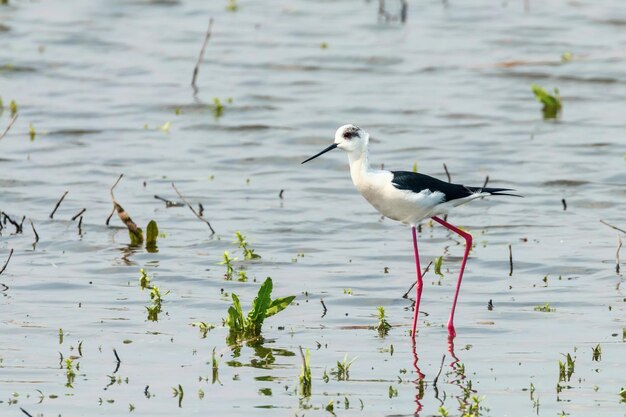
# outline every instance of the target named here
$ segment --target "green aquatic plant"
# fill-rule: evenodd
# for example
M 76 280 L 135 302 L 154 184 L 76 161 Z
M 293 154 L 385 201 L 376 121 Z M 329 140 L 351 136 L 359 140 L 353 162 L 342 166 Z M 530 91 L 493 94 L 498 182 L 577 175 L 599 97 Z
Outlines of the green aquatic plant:
M 199 330 L 202 338 L 206 338 L 207 335 L 209 331 L 210 331 L 216 327 L 214 324 L 203 322 L 195 322 L 190 324 L 192 325 L 190 326 L 197 327 L 198 327 Z
M 233 303 L 228 309 L 225 323 L 229 328 L 229 335 L 227 340 L 231 343 L 259 336 L 265 319 L 278 313 L 288 307 L 291 302 L 295 299 L 295 296 L 280 297 L 272 300 L 271 295 L 273 287 L 273 283 L 271 278 L 268 276 L 259 289 L 257 296 L 252 303 L 252 307 L 245 317 L 238 297 L 235 293 L 231 293 Z
M 241 232 L 237 231 L 235 232 L 237 240 L 233 243 L 238 243 L 238 248 L 242 249 L 244 253 L 244 259 L 250 260 L 255 259 L 261 258 L 261 256 L 253 252 L 255 250 L 250 248 L 245 236 Z
M 560 114 L 562 109 L 562 101 L 557 88 L 554 89 L 554 94 L 551 94 L 541 87 L 535 84 L 531 84 L 531 88 L 537 100 L 543 105 L 542 109 L 543 115 L 545 119 L 553 119 L 557 118 Z
M 232 277 L 234 272 L 233 261 L 236 261 L 236 258 L 231 258 L 228 252 L 229 251 L 225 251 L 223 255 L 223 261 L 218 264 L 225 265 L 226 267 L 226 272 L 224 276 L 226 280 L 232 280 Z
M 481 403 L 485 397 L 480 397 L 473 395 L 470 400 L 467 404 L 462 404 L 461 409 L 463 413 L 461 417 L 480 417 L 484 408 Z
M 398 392 L 397 388 L 394 388 L 391 384 L 389 387 L 388 394 L 389 398 L 397 397 L 398 396 Z
M 562 63 L 566 63 L 572 60 L 573 56 L 571 52 L 565 51 L 567 52 L 562 53 L 561 57 L 561 61 Z
M 220 99 L 214 96 L 212 110 L 214 114 L 215 117 L 218 118 L 222 116 L 225 108 Z
M 15 116 L 16 115 L 18 111 L 18 107 L 16 102 L 14 101 L 16 100 L 11 100 L 9 106 L 11 116 Z
M 173 397 L 179 398 L 178 399 L 178 407 L 181 408 L 184 395 L 184 392 L 182 387 L 181 384 L 178 384 L 178 387 L 172 387 L 173 393 Z
M 547 303 L 546 303 L 542 306 L 538 306 L 534 307 L 534 311 L 547 312 L 555 312 L 556 310 L 556 308 L 550 307 L 551 306 Z
M 140 270 L 140 276 L 139 280 L 140 282 L 140 286 L 142 290 L 148 288 L 150 288 L 150 279 L 146 272 L 142 267 Z
M 71 388 L 73 388 L 73 384 L 76 376 L 75 370 L 74 363 L 72 359 L 69 358 L 65 360 L 66 378 L 67 378 L 66 387 Z
M 435 260 L 434 265 L 434 272 L 441 277 L 443 277 L 443 273 L 441 271 L 443 256 L 440 256 Z
M 438 410 L 439 414 L 440 417 L 447 417 L 449 416 L 449 412 L 442 406 L 440 406 Z
M 172 122 L 168 121 L 166 122 L 160 126 L 159 125 L 159 130 L 160 130 L 166 133 L 169 133 L 169 131 L 172 125 Z
M 212 351 L 212 358 L 211 363 L 212 361 L 212 384 L 216 383 L 214 382 L 219 382 L 219 362 L 216 356 L 216 348 L 214 347 Z
M 331 370 L 331 374 L 339 381 L 344 381 L 349 379 L 349 370 L 352 364 L 357 358 L 357 356 L 350 361 L 348 361 L 348 357 L 347 353 L 346 353 L 342 362 L 337 361 L 337 368 Z
M 378 316 L 378 324 L 376 327 L 380 337 L 383 337 L 387 335 L 392 326 L 390 325 L 386 319 L 386 315 L 385 312 L 384 307 L 380 306 L 378 308 L 377 306 Z
M 237 0 L 228 0 L 227 7 L 226 5 L 226 10 L 229 11 L 234 12 L 238 10 Z
M 152 220 L 148 224 L 146 230 L 146 248 L 148 252 L 152 252 L 156 251 L 157 247 L 156 242 L 157 244 L 157 239 L 159 235 L 158 227 L 156 221 Z
M 29 136 L 31 141 L 34 141 L 36 134 L 36 132 L 32 123 L 29 123 Z
M 247 282 L 248 279 L 247 274 L 245 270 L 242 269 L 237 272 L 237 273 L 238 276 L 237 281 L 242 282 Z
M 595 347 L 592 347 L 592 361 L 600 362 L 602 353 L 601 347 L 598 343 Z
M 570 353 L 566 353 L 568 354 L 563 356 L 565 356 L 565 362 L 559 360 L 559 383 L 562 382 L 570 381 L 572 375 L 573 375 L 575 367 L 575 358 L 572 357 Z
M 310 352 L 307 348 L 305 354 L 300 346 L 300 352 L 302 359 L 303 363 L 301 368 L 301 372 L 299 376 L 299 380 L 300 390 L 302 396 L 307 397 L 311 396 L 312 386 L 312 380 L 310 364 Z
M 150 295 L 151 305 L 146 306 L 147 314 L 147 319 L 150 321 L 158 321 L 158 316 L 162 310 L 162 306 L 163 296 L 168 294 L 169 292 L 162 294 L 158 286 L 151 285 L 151 281 L 144 269 L 142 268 L 140 272 L 139 284 L 142 290 L 146 289 L 150 290 Z

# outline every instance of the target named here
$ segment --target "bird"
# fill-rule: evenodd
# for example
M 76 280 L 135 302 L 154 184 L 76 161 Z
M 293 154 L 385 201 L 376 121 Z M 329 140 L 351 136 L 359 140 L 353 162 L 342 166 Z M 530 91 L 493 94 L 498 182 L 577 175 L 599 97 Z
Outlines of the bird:
M 511 193 L 514 189 L 502 188 L 473 187 L 446 182 L 424 174 L 406 171 L 392 171 L 371 168 L 369 161 L 369 142 L 370 136 L 364 129 L 352 124 L 347 124 L 338 128 L 331 145 L 302 162 L 302 165 L 334 149 L 342 149 L 347 153 L 350 167 L 350 172 L 353 183 L 356 188 L 368 202 L 384 216 L 411 226 L 416 272 L 416 296 L 411 336 L 415 339 L 423 282 L 419 259 L 416 230 L 416 226 L 423 220 L 429 218 L 462 237 L 465 241 L 465 248 L 447 327 L 449 338 L 453 339 L 456 335 L 454 324 L 454 316 L 464 271 L 472 244 L 472 235 L 440 218 L 441 215 L 447 215 L 450 210 L 473 200 L 487 196 L 522 196 Z

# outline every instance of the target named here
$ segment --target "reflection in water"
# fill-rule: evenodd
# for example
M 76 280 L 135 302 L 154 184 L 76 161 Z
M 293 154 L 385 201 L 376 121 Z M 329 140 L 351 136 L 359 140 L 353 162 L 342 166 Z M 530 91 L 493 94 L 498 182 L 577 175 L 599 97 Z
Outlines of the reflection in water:
M 458 357 L 456 355 L 454 351 L 454 336 L 449 336 L 448 339 L 448 351 L 453 359 L 449 366 L 454 369 L 456 365 L 460 361 Z
M 269 348 L 264 346 L 265 343 L 273 343 L 273 340 L 267 341 L 261 337 L 256 337 L 247 341 L 246 342 L 246 346 L 254 350 L 254 357 L 251 358 L 248 364 L 235 360 L 228 361 L 226 365 L 233 367 L 240 367 L 247 366 L 260 369 L 270 369 L 276 360 L 275 356 L 291 357 L 296 355 L 295 353 L 286 349 L 274 348 Z M 233 354 L 233 359 L 240 357 L 241 353 L 242 344 L 231 344 L 230 347 Z
M 446 375 L 454 374 L 454 379 L 448 382 L 458 386 L 462 389 L 463 395 L 457 398 L 461 405 L 461 409 L 465 409 L 469 404 L 469 394 L 475 393 L 471 385 L 471 380 L 464 384 L 465 377 L 465 366 L 461 363 L 454 350 L 454 336 L 448 336 L 448 351 L 452 358 L 449 366 L 453 370 L 450 372 L 446 372 Z M 419 360 L 416 349 L 415 339 L 412 340 L 413 367 L 418 377 L 414 380 L 417 390 L 415 397 L 416 409 L 414 416 L 418 416 L 423 408 L 422 401 L 424 397 L 425 385 L 425 374 L 421 372 L 418 364 Z M 446 398 L 444 391 L 443 399 L 439 397 L 440 393 L 437 384 L 442 371 L 446 356 L 445 353 L 442 357 L 438 372 L 433 381 L 434 398 L 439 401 L 440 405 L 443 406 Z
M 424 381 L 425 375 L 421 371 L 418 365 L 419 359 L 416 352 L 416 343 L 414 338 L 411 338 L 412 344 L 413 366 L 416 372 L 417 378 L 414 382 L 416 384 L 417 390 L 416 397 L 415 395 L 416 410 L 414 414 L 417 417 L 422 409 L 423 407 L 420 400 L 422 400 L 424 395 Z

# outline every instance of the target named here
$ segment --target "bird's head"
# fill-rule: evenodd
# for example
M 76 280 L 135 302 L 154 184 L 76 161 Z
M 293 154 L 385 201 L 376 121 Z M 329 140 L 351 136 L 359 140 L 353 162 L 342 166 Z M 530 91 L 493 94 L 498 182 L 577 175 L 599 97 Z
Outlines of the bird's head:
M 315 155 L 302 162 L 305 163 L 319 156 L 336 148 L 344 149 L 343 150 L 350 153 L 361 153 L 365 151 L 369 142 L 369 134 L 365 131 L 357 126 L 350 124 L 339 127 L 336 131 L 333 144 Z

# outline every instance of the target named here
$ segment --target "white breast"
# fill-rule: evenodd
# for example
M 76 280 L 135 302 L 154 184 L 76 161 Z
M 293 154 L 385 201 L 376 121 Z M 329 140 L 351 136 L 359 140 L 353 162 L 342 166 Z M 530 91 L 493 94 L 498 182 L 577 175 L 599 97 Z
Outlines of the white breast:
M 393 176 L 391 172 L 379 170 L 368 170 L 365 172 L 355 172 L 352 176 L 353 182 L 357 189 L 366 199 L 371 204 L 383 215 L 397 221 L 410 224 L 414 224 L 425 218 L 441 213 L 437 208 L 444 200 L 444 195 L 439 192 L 432 193 L 430 190 L 424 190 L 418 194 L 408 190 L 400 190 L 393 186 L 392 182 Z

